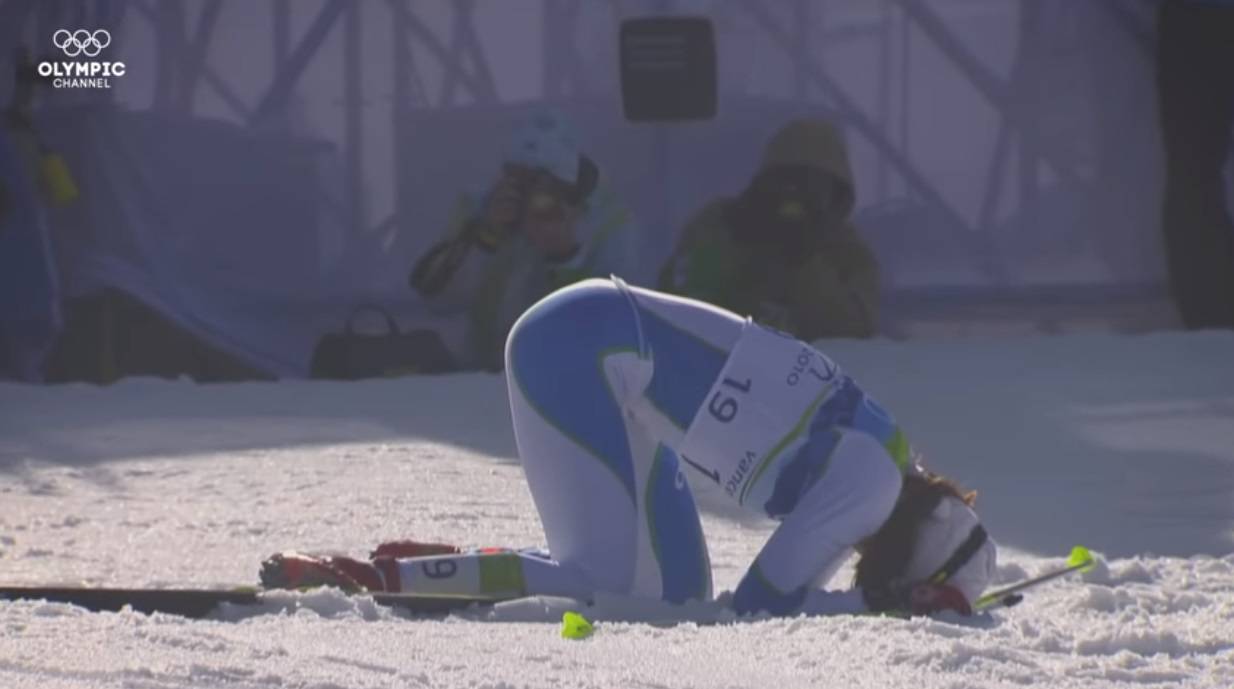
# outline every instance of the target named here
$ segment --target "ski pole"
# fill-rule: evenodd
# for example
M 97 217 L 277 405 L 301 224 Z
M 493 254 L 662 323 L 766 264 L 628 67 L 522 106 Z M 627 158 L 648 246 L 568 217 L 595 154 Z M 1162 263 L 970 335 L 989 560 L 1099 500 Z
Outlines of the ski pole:
M 1010 607 L 1020 602 L 1023 597 L 1020 592 L 1060 577 L 1075 571 L 1085 572 L 1091 570 L 1096 563 L 1088 549 L 1082 546 L 1075 546 L 1071 551 L 1065 567 L 1018 583 L 981 596 L 973 606 L 974 612 L 997 606 Z

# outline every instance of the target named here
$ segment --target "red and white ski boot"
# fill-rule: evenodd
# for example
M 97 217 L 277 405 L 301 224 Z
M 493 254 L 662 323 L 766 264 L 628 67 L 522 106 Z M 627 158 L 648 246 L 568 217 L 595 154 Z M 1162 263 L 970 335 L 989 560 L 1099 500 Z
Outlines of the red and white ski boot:
M 324 586 L 335 587 L 349 592 L 370 591 L 399 591 L 397 568 L 392 559 L 381 558 L 372 562 L 361 561 L 344 555 L 316 555 L 289 551 L 275 554 L 263 561 L 259 575 L 262 586 L 271 589 L 300 589 Z

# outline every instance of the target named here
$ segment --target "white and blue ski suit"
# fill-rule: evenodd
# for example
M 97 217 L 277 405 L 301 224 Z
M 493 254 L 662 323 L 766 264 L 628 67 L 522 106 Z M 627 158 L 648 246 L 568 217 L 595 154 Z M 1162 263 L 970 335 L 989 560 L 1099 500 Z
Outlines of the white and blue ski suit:
M 860 541 L 874 533 L 891 514 L 910 457 L 906 440 L 893 420 L 827 357 L 810 346 L 713 306 L 607 280 L 591 279 L 553 293 L 529 309 L 512 328 L 506 347 L 506 369 L 516 441 L 532 496 L 545 529 L 548 553 L 480 553 L 454 558 L 447 578 L 415 559 L 399 566 L 403 591 L 587 597 L 599 591 L 679 602 L 712 598 L 710 561 L 690 483 L 711 482 L 730 500 L 780 523 L 734 591 L 732 605 L 740 614 L 764 611 L 774 614 L 858 612 L 865 609 L 859 591 L 827 592 L 821 588 Z

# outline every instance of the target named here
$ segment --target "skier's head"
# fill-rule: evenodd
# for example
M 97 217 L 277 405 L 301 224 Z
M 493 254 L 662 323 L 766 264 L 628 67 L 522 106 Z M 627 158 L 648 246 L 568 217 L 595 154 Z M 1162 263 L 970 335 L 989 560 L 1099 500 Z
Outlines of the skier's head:
M 862 556 L 857 565 L 856 584 L 864 588 L 884 588 L 921 582 L 941 583 L 954 587 L 964 595 L 970 605 L 976 602 L 993 578 L 997 553 L 996 544 L 987 536 L 973 507 L 976 492 L 963 492 L 952 482 L 937 475 L 922 471 L 905 474 L 902 492 L 891 516 L 874 535 L 861 544 Z

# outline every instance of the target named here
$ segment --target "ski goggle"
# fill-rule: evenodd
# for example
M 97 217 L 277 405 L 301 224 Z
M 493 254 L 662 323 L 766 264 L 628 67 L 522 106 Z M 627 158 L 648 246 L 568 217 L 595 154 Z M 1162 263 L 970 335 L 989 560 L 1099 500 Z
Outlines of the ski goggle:
M 988 539 L 988 535 L 982 524 L 977 524 L 970 532 L 968 536 L 936 572 L 928 578 L 929 583 L 942 584 L 946 582 L 968 563 L 985 544 Z

